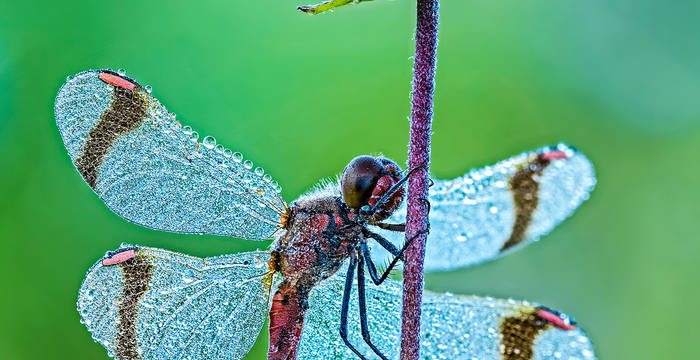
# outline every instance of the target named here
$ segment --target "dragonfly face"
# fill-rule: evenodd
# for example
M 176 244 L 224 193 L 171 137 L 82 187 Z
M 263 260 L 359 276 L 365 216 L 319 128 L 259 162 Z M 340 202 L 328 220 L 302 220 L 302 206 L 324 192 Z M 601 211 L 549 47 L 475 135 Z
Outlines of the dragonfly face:
M 66 148 L 79 174 L 112 211 L 129 221 L 158 230 L 185 233 L 206 233 L 255 240 L 274 239 L 271 251 L 242 253 L 203 259 L 153 248 L 125 245 L 101 259 L 88 271 L 79 293 L 78 310 L 92 337 L 118 359 L 240 359 L 247 353 L 270 314 L 270 359 L 308 359 L 376 356 L 391 359 L 398 357 L 401 285 L 379 273 L 373 263 L 387 254 L 388 259 L 400 259 L 406 209 L 403 184 L 414 169 L 404 175 L 396 162 L 380 157 L 358 156 L 347 165 L 339 182 L 327 182 L 289 205 L 280 197 L 280 187 L 264 170 L 207 136 L 200 143 L 198 133 L 179 123 L 147 89 L 122 74 L 105 70 L 84 72 L 70 78 L 58 93 L 55 105 L 56 121 Z M 454 269 L 494 259 L 534 241 L 551 230 L 587 198 L 595 183 L 591 163 L 576 150 L 562 144 L 527 152 L 452 180 L 435 180 L 429 192 L 431 229 L 426 247 L 426 271 Z M 590 342 L 565 314 L 522 301 L 426 294 L 422 314 L 422 355 L 431 358 L 468 359 L 595 359 Z
M 385 220 L 400 206 L 403 200 L 404 190 L 403 186 L 398 188 L 380 203 L 382 199 L 394 185 L 400 182 L 403 177 L 399 166 L 393 161 L 386 158 L 363 155 L 352 159 L 343 171 L 340 182 L 344 201 L 351 209 L 360 210 L 365 206 L 377 208 L 363 211 L 368 221 L 375 222 Z

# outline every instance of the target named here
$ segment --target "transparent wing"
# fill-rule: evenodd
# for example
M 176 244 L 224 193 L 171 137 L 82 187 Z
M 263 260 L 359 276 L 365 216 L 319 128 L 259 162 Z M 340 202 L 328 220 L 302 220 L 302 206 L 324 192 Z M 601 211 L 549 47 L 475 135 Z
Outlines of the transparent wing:
M 206 137 L 199 143 L 197 133 L 187 126 L 183 127 L 165 107 L 145 89 L 133 80 L 107 70 L 90 70 L 78 74 L 67 81 L 59 91 L 55 104 L 56 121 L 66 148 L 77 169 L 88 184 L 110 209 L 127 220 L 153 229 L 184 233 L 205 233 L 233 236 L 250 239 L 267 239 L 277 229 L 286 205 L 279 195 L 280 188 L 261 167 L 254 168 L 250 160 L 242 161 L 242 155 L 218 145 L 213 137 Z
M 462 177 L 451 180 L 437 180 L 429 190 L 430 210 L 430 233 L 426 244 L 425 271 L 440 271 L 466 267 L 499 257 L 528 243 L 538 240 L 571 214 L 588 197 L 596 182 L 592 164 L 583 154 L 563 144 L 553 147 L 546 147 L 509 158 L 494 165 L 470 171 Z M 404 234 L 376 229 L 384 236 L 396 244 L 403 244 Z M 405 203 L 388 222 L 405 223 L 406 209 Z M 389 259 L 389 254 L 380 247 L 376 245 L 373 250 L 376 259 Z
M 89 271 L 80 289 L 77 307 L 83 322 L 92 334 L 94 340 L 104 346 L 110 355 L 118 359 L 240 359 L 247 353 L 259 334 L 267 316 L 270 281 L 266 264 L 269 257 L 267 253 L 251 252 L 202 259 L 153 248 L 140 248 L 125 246 L 96 263 Z
M 574 326 L 567 316 L 527 302 L 487 298 L 426 294 L 423 300 L 421 327 L 421 359 L 451 359 L 455 360 L 490 359 L 519 360 L 523 359 L 548 360 L 570 359 L 587 360 L 595 359 L 591 343 L 582 331 Z M 344 270 L 339 272 L 312 290 L 310 304 L 300 342 L 297 359 L 351 359 L 356 357 L 344 344 L 339 335 L 339 318 L 342 295 Z M 388 280 L 379 287 L 367 282 L 367 298 L 369 326 L 373 343 L 390 359 L 399 359 L 401 319 L 401 284 L 392 280 Z M 366 356 L 371 359 L 377 358 L 363 340 L 360 331 L 357 301 L 357 289 L 354 285 L 349 313 L 349 340 Z

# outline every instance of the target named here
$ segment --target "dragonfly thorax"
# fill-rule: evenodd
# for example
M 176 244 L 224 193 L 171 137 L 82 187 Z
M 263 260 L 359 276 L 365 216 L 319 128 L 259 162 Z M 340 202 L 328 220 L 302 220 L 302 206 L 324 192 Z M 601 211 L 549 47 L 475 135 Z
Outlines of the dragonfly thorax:
M 399 183 L 403 177 L 400 167 L 393 161 L 385 158 L 362 155 L 351 160 L 344 170 L 339 183 L 329 183 L 293 202 L 282 217 L 284 231 L 272 246 L 270 269 L 281 274 L 284 280 L 284 285 L 299 288 L 299 293 L 302 297 L 319 282 L 332 275 L 350 254 L 359 250 L 359 242 L 369 236 L 367 226 L 376 224 L 389 217 L 400 206 L 404 196 L 404 190 Z
M 357 217 L 351 208 L 347 207 L 339 196 L 323 196 L 296 200 L 291 206 L 286 230 L 272 246 L 272 258 L 271 269 L 280 272 L 287 282 L 295 283 L 302 280 L 309 287 L 331 275 L 340 265 L 362 235 L 362 225 L 357 222 Z

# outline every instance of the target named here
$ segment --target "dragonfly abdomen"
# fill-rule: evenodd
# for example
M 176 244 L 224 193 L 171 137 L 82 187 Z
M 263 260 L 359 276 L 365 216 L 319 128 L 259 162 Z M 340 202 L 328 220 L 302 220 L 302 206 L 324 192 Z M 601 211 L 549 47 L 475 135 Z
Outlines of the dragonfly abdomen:
M 290 286 L 286 283 L 282 283 L 273 297 L 270 313 L 268 360 L 280 360 L 295 359 L 297 347 L 301 334 L 305 313 L 308 308 L 308 292 L 304 291 L 299 291 L 297 287 Z

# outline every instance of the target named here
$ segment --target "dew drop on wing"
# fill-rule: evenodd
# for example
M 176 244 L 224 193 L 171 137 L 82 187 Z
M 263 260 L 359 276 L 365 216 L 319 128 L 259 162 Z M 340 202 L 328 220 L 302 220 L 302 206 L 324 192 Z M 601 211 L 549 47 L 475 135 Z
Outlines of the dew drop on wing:
M 258 176 L 262 176 L 264 173 L 264 169 L 261 167 L 256 167 L 254 171 L 254 173 Z
M 125 76 L 126 74 L 126 70 L 122 68 L 120 68 L 119 70 L 118 68 L 117 74 L 121 76 Z
M 230 158 L 234 155 L 233 154 L 232 150 L 231 150 L 227 148 L 223 150 L 223 153 L 224 157 L 229 158 Z
M 215 149 L 216 152 L 220 154 L 222 154 L 224 151 L 224 146 L 220 144 L 216 144 Z
M 191 140 L 195 142 L 199 139 L 199 135 L 197 131 L 192 131 L 189 136 Z
M 243 154 L 239 152 L 234 152 L 236 153 L 233 153 L 232 157 L 235 162 L 239 163 L 241 162 L 243 158 Z M 252 163 L 251 166 L 252 168 Z
M 246 160 L 243 162 L 243 166 L 247 169 L 251 170 L 253 166 L 253 162 L 250 160 Z
M 205 137 L 204 138 L 202 142 L 202 143 L 206 148 L 211 149 L 215 147 L 216 145 L 216 139 L 212 136 L 210 135 Z

